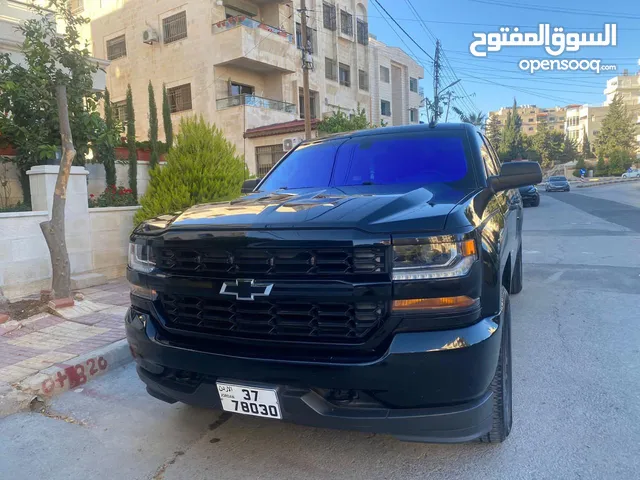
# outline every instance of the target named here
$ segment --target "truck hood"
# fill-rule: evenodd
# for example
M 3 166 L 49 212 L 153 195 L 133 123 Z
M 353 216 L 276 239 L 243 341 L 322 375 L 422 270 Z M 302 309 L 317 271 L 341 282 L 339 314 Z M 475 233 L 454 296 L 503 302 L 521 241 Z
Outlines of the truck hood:
M 394 186 L 361 186 L 333 188 L 314 188 L 255 193 L 228 203 L 221 203 L 198 205 L 178 215 L 172 222 L 171 229 L 249 229 L 354 228 L 369 232 L 426 231 L 439 231 L 444 229 L 448 215 L 460 200 L 470 193 L 438 184 L 436 189 L 421 187 Z

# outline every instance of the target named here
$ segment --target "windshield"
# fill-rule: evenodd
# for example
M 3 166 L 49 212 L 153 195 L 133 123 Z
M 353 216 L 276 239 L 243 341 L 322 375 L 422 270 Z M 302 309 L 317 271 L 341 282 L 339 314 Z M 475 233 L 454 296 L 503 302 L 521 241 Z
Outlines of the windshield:
M 550 177 L 550 181 L 567 181 L 566 177 L 562 176 L 552 176 L 554 177 Z
M 474 184 L 469 161 L 470 154 L 462 132 L 438 132 L 422 131 L 418 132 L 371 135 L 325 141 L 300 146 L 280 163 L 268 176 L 259 187 L 261 191 L 318 187 L 369 185 L 421 185 L 445 183 L 455 188 L 473 188 Z

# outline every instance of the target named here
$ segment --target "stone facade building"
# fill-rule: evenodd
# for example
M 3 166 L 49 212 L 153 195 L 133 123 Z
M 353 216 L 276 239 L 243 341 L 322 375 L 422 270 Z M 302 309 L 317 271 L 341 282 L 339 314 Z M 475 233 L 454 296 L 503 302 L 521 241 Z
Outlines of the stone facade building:
M 264 173 L 284 153 L 283 140 L 304 137 L 302 94 L 302 61 L 299 1 L 257 0 L 160 0 L 152 2 L 141 0 L 75 1 L 78 13 L 92 19 L 83 32 L 94 55 L 111 60 L 106 82 L 120 118 L 125 119 L 124 102 L 128 83 L 132 88 L 138 138 L 144 141 L 148 134 L 148 81 L 154 83 L 157 105 L 161 104 L 162 84 L 167 86 L 174 127 L 183 116 L 202 115 L 209 123 L 215 123 L 236 146 L 252 173 Z M 307 0 L 309 41 L 312 51 L 313 68 L 310 72 L 311 117 L 317 119 L 338 108 L 352 112 L 359 104 L 370 115 L 370 90 L 368 78 L 370 63 L 366 0 Z M 164 138 L 161 120 L 159 138 Z

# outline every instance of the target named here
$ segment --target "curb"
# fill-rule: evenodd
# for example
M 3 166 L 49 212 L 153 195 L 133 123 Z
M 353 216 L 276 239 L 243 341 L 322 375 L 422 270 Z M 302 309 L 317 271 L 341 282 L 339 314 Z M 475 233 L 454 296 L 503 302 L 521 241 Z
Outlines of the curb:
M 124 365 L 133 360 L 126 338 L 117 342 L 72 359 L 72 364 L 63 363 L 52 366 L 24 379 L 18 383 L 13 385 L 14 389 L 9 390 L 5 388 L 5 395 L 0 387 L 0 418 L 22 411 L 29 410 L 31 402 L 38 397 L 47 399 L 78 387 L 116 368 Z
M 636 181 L 640 180 L 640 178 L 624 178 L 626 179 L 619 178 L 621 179 L 602 182 L 594 182 L 576 185 L 576 188 L 587 188 L 613 184 L 622 183 L 627 183 Z

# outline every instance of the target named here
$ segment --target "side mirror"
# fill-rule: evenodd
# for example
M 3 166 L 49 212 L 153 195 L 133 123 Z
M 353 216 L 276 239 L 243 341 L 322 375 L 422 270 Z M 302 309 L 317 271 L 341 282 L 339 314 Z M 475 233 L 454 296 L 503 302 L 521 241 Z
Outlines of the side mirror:
M 517 188 L 530 185 L 536 185 L 542 181 L 542 172 L 540 166 L 537 162 L 529 161 L 517 161 L 513 162 L 507 162 L 502 165 L 499 176 L 493 176 L 488 178 L 488 186 L 495 192 Z
M 260 178 L 257 178 L 253 179 L 245 180 L 242 185 L 241 192 L 243 194 L 247 194 L 252 193 L 258 184 L 262 179 Z

